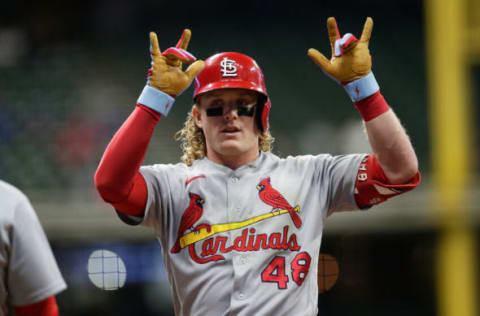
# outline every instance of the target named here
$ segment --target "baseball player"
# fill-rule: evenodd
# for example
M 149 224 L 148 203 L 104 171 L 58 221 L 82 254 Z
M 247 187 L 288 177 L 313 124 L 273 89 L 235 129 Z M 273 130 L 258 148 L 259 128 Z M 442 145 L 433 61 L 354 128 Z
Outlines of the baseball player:
M 122 220 L 130 224 L 141 224 L 153 228 L 161 245 L 173 296 L 175 313 L 181 315 L 317 315 L 317 267 L 323 227 L 326 217 L 337 211 L 365 209 L 413 188 L 420 182 L 417 159 L 409 139 L 399 121 L 383 97 L 371 69 L 371 58 L 368 48 L 373 22 L 368 17 L 359 40 L 351 34 L 340 35 L 334 18 L 328 18 L 327 25 L 333 56 L 330 60 L 313 48 L 307 53 L 325 73 L 344 87 L 363 119 L 373 153 L 336 156 L 325 154 L 281 158 L 271 153 L 272 138 L 268 121 L 271 104 L 261 69 L 253 59 L 241 53 L 227 52 L 216 54 L 203 61 L 197 60 L 186 50 L 191 36 L 190 30 L 185 30 L 177 45 L 161 52 L 155 33 L 150 33 L 152 68 L 148 71 L 147 83 L 139 98 L 135 109 L 115 135 L 106 150 L 95 175 L 96 186 L 104 200 L 113 205 Z M 194 80 L 193 106 L 182 130 L 177 133 L 183 149 L 182 163 L 141 166 L 146 151 L 155 126 L 172 109 L 175 99 Z M 182 64 L 192 64 L 183 72 Z
M 6 182 L 0 181 L 0 309 L 0 316 L 9 315 L 8 311 L 13 308 L 16 316 L 58 316 L 58 310 L 55 295 L 64 290 L 66 286 L 59 270 L 45 234 L 35 212 L 26 196 L 16 188 Z

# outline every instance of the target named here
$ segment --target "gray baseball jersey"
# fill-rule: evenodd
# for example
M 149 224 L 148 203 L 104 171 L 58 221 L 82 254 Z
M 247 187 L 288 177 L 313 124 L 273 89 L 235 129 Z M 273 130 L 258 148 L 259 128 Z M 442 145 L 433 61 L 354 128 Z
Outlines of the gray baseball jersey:
M 289 157 L 282 159 L 270 153 L 261 153 L 257 160 L 235 170 L 215 163 L 205 158 L 197 161 L 189 168 L 185 164 L 144 166 L 140 169 L 149 189 L 145 217 L 136 222 L 154 228 L 161 246 L 173 294 L 175 313 L 180 315 L 316 315 L 318 294 L 317 281 L 318 257 L 325 218 L 334 211 L 357 209 L 354 197 L 355 179 L 364 155 L 331 156 L 327 155 Z M 127 222 L 134 218 L 121 216 Z
M 66 285 L 58 268 L 47 239 L 36 214 L 26 196 L 15 187 L 0 180 L 0 301 L 1 305 L 0 316 L 6 315 L 7 305 L 22 306 L 34 303 L 56 294 L 65 289 Z

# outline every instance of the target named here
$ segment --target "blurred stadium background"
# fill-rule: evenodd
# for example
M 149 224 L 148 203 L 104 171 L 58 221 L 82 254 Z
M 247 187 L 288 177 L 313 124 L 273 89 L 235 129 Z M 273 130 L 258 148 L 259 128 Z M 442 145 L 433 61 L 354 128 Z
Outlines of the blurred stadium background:
M 480 187 L 476 180 L 478 173 L 479 118 L 478 103 L 480 40 L 480 7 L 475 0 L 456 1 L 430 0 L 425 2 L 412 0 L 390 1 L 253 1 L 231 2 L 98 0 L 77 2 L 48 0 L 37 1 L 1 1 L 0 11 L 0 178 L 17 186 L 29 196 L 41 219 L 69 288 L 57 297 L 63 315 L 172 315 L 173 311 L 159 247 L 151 230 L 122 225 L 111 208 L 101 201 L 93 186 L 93 174 L 108 141 L 131 111 L 144 84 L 149 62 L 148 31 L 156 31 L 163 49 L 175 44 L 184 27 L 192 28 L 192 39 L 189 50 L 202 59 L 221 51 L 238 51 L 253 56 L 263 69 L 273 105 L 270 121 L 278 155 L 363 152 L 368 150 L 360 119 L 343 90 L 325 76 L 306 55 L 307 48 L 314 47 L 328 55 L 330 51 L 326 28 L 326 17 L 336 16 L 341 31 L 360 35 L 366 16 L 372 16 L 375 24 L 370 45 L 375 73 L 383 93 L 406 127 L 419 157 L 423 181 L 418 189 L 368 212 L 333 215 L 327 222 L 321 251 L 337 257 L 341 277 L 330 291 L 319 296 L 319 315 L 480 315 L 475 306 L 479 278 L 475 271 L 480 218 Z M 178 162 L 180 151 L 172 136 L 181 126 L 191 103 L 191 88 L 178 98 L 175 109 L 157 128 L 145 163 Z M 97 248 L 115 251 L 124 260 L 127 271 L 127 284 L 118 291 L 101 291 L 89 281 L 86 268 L 89 254 Z M 453 99 L 452 107 L 443 108 L 440 104 L 445 94 L 458 92 L 454 82 L 465 82 L 464 101 Z M 459 60 L 434 59 L 462 45 Z M 464 237 L 445 250 L 445 242 L 457 232 Z M 465 154 L 444 163 L 437 163 L 450 155 L 447 149 Z M 454 34 L 450 37 L 438 27 L 439 20 Z M 444 185 L 450 180 L 462 192 L 454 192 Z M 457 65 L 450 78 L 441 69 Z M 466 109 L 457 117 L 448 111 L 452 109 Z M 432 83 L 434 78 L 443 78 L 446 85 Z M 460 307 L 449 302 L 452 296 Z M 448 222 L 460 223 L 452 228 Z

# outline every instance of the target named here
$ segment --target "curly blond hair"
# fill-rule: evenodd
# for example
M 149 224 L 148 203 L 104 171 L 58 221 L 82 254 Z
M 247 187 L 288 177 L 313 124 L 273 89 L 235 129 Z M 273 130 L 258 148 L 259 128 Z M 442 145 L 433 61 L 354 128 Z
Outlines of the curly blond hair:
M 176 140 L 181 142 L 181 147 L 183 154 L 180 161 L 184 162 L 187 166 L 191 166 L 195 160 L 200 159 L 206 156 L 206 150 L 205 137 L 202 129 L 196 125 L 192 111 L 190 111 L 182 129 L 176 132 L 174 138 Z M 259 139 L 258 139 L 260 151 L 267 152 L 271 152 L 272 150 L 274 139 L 268 130 L 264 132 L 259 132 Z

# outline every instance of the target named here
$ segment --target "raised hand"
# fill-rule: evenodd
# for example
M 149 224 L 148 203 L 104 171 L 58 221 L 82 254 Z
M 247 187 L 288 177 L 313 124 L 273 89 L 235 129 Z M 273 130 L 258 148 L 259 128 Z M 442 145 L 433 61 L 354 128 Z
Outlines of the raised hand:
M 148 80 L 147 84 L 174 97 L 182 93 L 191 83 L 195 77 L 204 67 L 204 62 L 200 60 L 196 61 L 196 58 L 186 50 L 190 41 L 191 33 L 190 29 L 185 29 L 176 46 L 168 48 L 165 52 L 161 53 L 156 33 L 150 31 L 150 52 L 152 60 L 152 67 L 148 73 Z M 191 64 L 184 72 L 182 69 L 182 64 Z
M 312 48 L 308 50 L 308 55 L 320 68 L 334 79 L 344 84 L 364 77 L 370 73 L 372 64 L 368 47 L 373 25 L 373 21 L 369 16 L 366 21 L 359 41 L 353 34 L 347 33 L 341 38 L 336 21 L 334 17 L 330 17 L 327 21 L 328 34 L 331 46 L 331 60 L 327 59 L 324 55 L 317 50 Z

